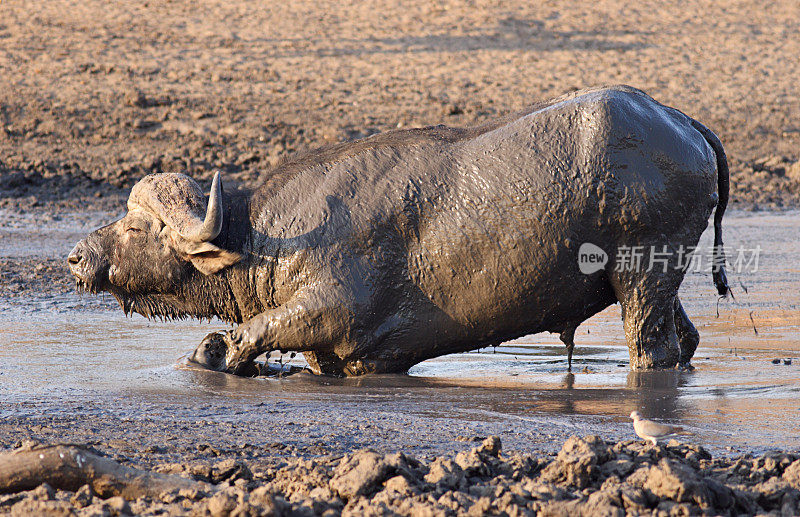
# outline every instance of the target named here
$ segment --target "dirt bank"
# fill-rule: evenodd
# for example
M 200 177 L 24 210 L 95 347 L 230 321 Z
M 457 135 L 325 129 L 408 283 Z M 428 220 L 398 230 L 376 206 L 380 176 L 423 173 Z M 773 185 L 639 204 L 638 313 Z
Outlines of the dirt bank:
M 653 446 L 634 441 L 606 442 L 596 436 L 570 437 L 556 456 L 502 451 L 499 437 L 489 436 L 477 447 L 449 455 L 420 459 L 401 453 L 385 454 L 366 449 L 343 455 L 265 457 L 253 454 L 247 447 L 224 453 L 206 445 L 200 452 L 206 458 L 176 463 L 158 461 L 166 449 L 155 447 L 139 453 L 133 458 L 117 455 L 122 463 L 134 466 L 148 465 L 158 473 L 175 474 L 206 483 L 127 501 L 101 483 L 105 498 L 98 497 L 97 483 L 68 491 L 44 484 L 33 490 L 0 496 L 0 513 L 68 515 L 185 514 L 221 516 L 234 515 L 508 515 L 607 515 L 644 514 L 660 516 L 685 515 L 754 515 L 759 514 L 796 515 L 800 506 L 800 458 L 781 452 L 752 457 L 714 459 L 704 448 L 672 441 L 664 445 Z M 36 445 L 24 442 L 22 449 Z
M 80 208 L 121 206 L 127 188 L 142 175 L 156 171 L 182 171 L 207 180 L 213 168 L 223 169 L 229 181 L 256 185 L 276 162 L 291 152 L 396 128 L 432 124 L 471 125 L 573 89 L 608 83 L 625 83 L 644 89 L 660 101 L 685 111 L 715 130 L 727 147 L 733 172 L 732 204 L 766 208 L 796 207 L 800 198 L 800 52 L 800 5 L 795 2 L 758 3 L 752 0 L 720 3 L 711 1 L 672 2 L 604 0 L 587 5 L 573 2 L 424 2 L 279 2 L 257 8 L 242 2 L 205 1 L 202 8 L 187 0 L 161 3 L 60 0 L 3 2 L 0 13 L 0 206 L 25 208 L 52 203 Z

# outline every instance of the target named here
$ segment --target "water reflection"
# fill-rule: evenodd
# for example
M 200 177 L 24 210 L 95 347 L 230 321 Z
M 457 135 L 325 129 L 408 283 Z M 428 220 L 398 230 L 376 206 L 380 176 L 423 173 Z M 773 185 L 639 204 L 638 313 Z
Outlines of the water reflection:
M 691 373 L 681 370 L 668 370 L 664 371 L 632 371 L 627 374 L 626 385 L 635 400 L 635 405 L 630 409 L 638 411 L 645 418 L 650 418 L 674 420 L 680 420 L 682 416 L 679 401 L 681 387 L 685 386 Z

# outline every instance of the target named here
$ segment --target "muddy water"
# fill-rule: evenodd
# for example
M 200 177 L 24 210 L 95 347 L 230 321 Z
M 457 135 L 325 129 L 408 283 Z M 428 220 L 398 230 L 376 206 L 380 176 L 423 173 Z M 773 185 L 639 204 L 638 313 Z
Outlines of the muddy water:
M 632 410 L 683 426 L 694 435 L 683 437 L 718 451 L 800 447 L 800 224 L 800 213 L 732 213 L 725 220 L 725 241 L 733 260 L 738 248 L 761 248 L 757 271 L 728 272 L 737 301 L 717 303 L 709 274 L 689 273 L 681 291 L 684 307 L 702 335 L 692 372 L 629 372 L 618 307 L 612 307 L 583 324 L 576 334 L 576 355 L 572 373 L 567 372 L 563 345 L 552 335 L 527 336 L 496 348 L 439 358 L 417 365 L 407 375 L 332 380 L 303 374 L 279 380 L 242 379 L 180 366 L 206 332 L 225 326 L 215 322 L 149 322 L 141 317 L 125 318 L 111 299 L 88 299 L 75 294 L 52 296 L 31 292 L 9 304 L 0 299 L 0 421 L 48 413 L 76 416 L 89 422 L 99 414 L 127 419 L 252 422 L 250 441 L 265 433 L 302 444 L 333 436 L 358 446 L 380 444 L 401 448 L 426 443 L 434 448 L 448 444 L 457 435 L 501 434 L 507 446 L 545 448 L 567 434 L 598 433 L 610 439 L 633 438 L 627 416 Z M 65 257 L 75 240 L 108 214 L 95 214 L 78 220 L 68 215 L 42 223 L 32 216 L 3 217 L 0 257 Z M 707 231 L 700 244 L 708 245 L 711 237 Z M 301 365 L 300 358 L 284 360 Z

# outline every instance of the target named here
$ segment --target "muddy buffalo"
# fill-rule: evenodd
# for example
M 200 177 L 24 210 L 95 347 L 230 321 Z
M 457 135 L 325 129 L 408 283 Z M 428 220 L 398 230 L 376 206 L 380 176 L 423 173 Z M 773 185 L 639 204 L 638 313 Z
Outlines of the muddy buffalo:
M 728 167 L 720 140 L 700 123 L 635 89 L 625 86 L 577 91 L 482 126 L 467 129 L 439 126 L 391 132 L 319 150 L 287 161 L 272 173 L 267 184 L 251 192 L 224 192 L 217 172 L 208 199 L 195 181 L 181 173 L 145 176 L 132 190 L 125 217 L 90 234 L 75 247 L 67 260 L 81 290 L 112 292 L 126 313 L 136 312 L 150 318 L 216 317 L 239 325 L 232 331 L 209 334 L 194 353 L 194 360 L 212 369 L 240 374 L 252 372 L 255 357 L 272 350 L 303 352 L 313 372 L 334 375 L 357 375 L 374 372 L 401 372 L 428 358 L 492 345 L 524 335 L 546 331 L 560 333 L 571 357 L 576 326 L 613 303 L 620 302 L 632 369 L 667 368 L 689 363 L 700 338 L 677 298 L 685 270 L 681 252 L 696 245 L 715 206 L 714 282 L 720 295 L 728 294 L 721 247 L 721 222 L 728 198 Z M 622 249 L 659 250 L 659 267 L 619 267 Z

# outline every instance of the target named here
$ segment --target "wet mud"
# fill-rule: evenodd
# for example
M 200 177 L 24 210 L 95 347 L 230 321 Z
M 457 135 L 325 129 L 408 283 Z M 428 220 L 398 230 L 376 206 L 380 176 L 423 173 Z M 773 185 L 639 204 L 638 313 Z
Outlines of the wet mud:
M 642 509 L 674 512 L 705 508 L 720 513 L 752 513 L 792 507 L 795 495 L 787 469 L 800 450 L 798 435 L 787 430 L 800 427 L 800 338 L 797 234 L 800 214 L 732 212 L 726 219 L 726 243 L 729 249 L 763 247 L 757 272 L 728 270 L 736 299 L 718 302 L 706 272 L 690 273 L 681 289 L 682 301 L 702 335 L 692 371 L 630 372 L 617 305 L 599 314 L 577 329 L 573 373 L 567 372 L 565 348 L 556 335 L 532 335 L 498 347 L 429 360 L 400 375 L 337 379 L 304 374 L 249 379 L 192 368 L 186 359 L 206 333 L 226 327 L 218 322 L 152 322 L 140 317 L 125 318 L 113 299 L 76 294 L 62 258 L 81 234 L 111 214 L 52 220 L 52 213 L 6 213 L 2 236 L 3 285 L 20 285 L 18 290 L 4 290 L 0 321 L 5 330 L 0 337 L 0 447 L 9 451 L 24 441 L 84 443 L 119 461 L 147 469 L 162 469 L 201 478 L 231 462 L 244 464 L 253 479 L 233 477 L 228 495 L 164 495 L 160 500 L 112 501 L 46 488 L 0 500 L 2 510 L 85 504 L 86 512 L 117 505 L 139 512 L 168 508 L 198 511 L 221 505 L 274 505 L 279 510 L 353 512 L 385 507 L 402 512 L 399 501 L 457 512 L 510 511 L 511 503 L 535 513 L 571 504 L 607 504 L 628 512 L 621 494 L 636 489 Z M 569 474 L 544 482 L 543 473 L 570 436 L 599 435 L 617 455 L 597 454 L 598 473 L 617 467 L 620 456 L 636 468 L 608 482 L 609 476 L 592 474 L 583 489 Z M 497 435 L 509 456 L 463 475 L 464 483 L 448 488 L 424 479 L 459 454 L 470 456 L 475 440 Z M 330 489 L 330 480 L 365 447 L 377 451 L 375 462 L 390 464 L 359 496 L 345 496 Z M 647 452 L 635 437 L 628 415 L 634 409 L 653 419 L 683 426 L 691 434 L 679 437 L 682 442 Z M 664 494 L 629 477 L 641 468 L 695 487 Z M 421 463 L 407 472 L 391 466 L 398 452 Z M 716 458 L 695 464 L 685 458 L 701 454 L 699 447 Z M 302 357 L 285 356 L 283 369 L 303 366 Z M 501 503 L 504 491 L 523 494 Z M 513 474 L 516 465 L 525 463 L 530 470 Z M 705 232 L 700 246 L 710 244 L 710 231 Z M 267 359 L 276 370 L 278 354 Z M 676 510 L 667 501 L 687 507 Z
M 546 456 L 504 451 L 499 437 L 474 438 L 476 445 L 453 455 L 422 458 L 403 452 L 387 454 L 365 449 L 343 455 L 320 455 L 308 460 L 293 455 L 277 458 L 246 445 L 234 451 L 223 451 L 204 445 L 194 459 L 179 463 L 161 462 L 151 468 L 157 473 L 183 476 L 204 484 L 138 497 L 100 497 L 91 484 L 69 489 L 43 484 L 35 489 L 0 497 L 0 512 L 20 515 L 32 513 L 94 515 L 280 515 L 589 515 L 753 515 L 757 514 L 796 515 L 800 498 L 800 460 L 796 454 L 774 453 L 737 459 L 714 458 L 703 447 L 672 442 L 654 446 L 632 441 L 608 442 L 593 434 L 582 438 L 571 436 L 556 455 Z M 19 450 L 35 450 L 37 443 L 25 442 Z M 122 461 L 141 464 L 141 457 L 124 457 Z

